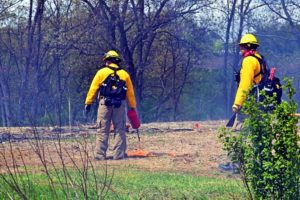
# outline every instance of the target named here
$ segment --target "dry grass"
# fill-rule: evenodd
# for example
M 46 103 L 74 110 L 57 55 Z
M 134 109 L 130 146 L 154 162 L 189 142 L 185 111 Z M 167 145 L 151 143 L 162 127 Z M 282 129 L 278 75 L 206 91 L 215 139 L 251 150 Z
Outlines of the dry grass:
M 142 170 L 157 171 L 180 172 L 210 177 L 217 176 L 223 176 L 224 174 L 219 172 L 218 168 L 218 164 L 226 160 L 226 154 L 222 149 L 217 137 L 217 129 L 226 123 L 223 121 L 208 121 L 204 122 L 193 122 L 157 123 L 143 124 L 140 130 L 141 140 L 139 143 L 134 130 L 128 134 L 128 150 L 131 151 L 141 149 L 152 153 L 153 157 L 135 158 L 129 158 L 122 160 L 94 161 L 96 166 L 104 163 L 116 169 L 121 168 L 133 167 Z M 86 149 L 91 159 L 93 159 L 94 143 L 94 139 L 87 139 L 86 142 L 81 142 L 85 139 L 96 133 L 95 129 L 90 129 L 86 126 L 74 128 L 70 133 L 70 128 L 63 128 L 58 131 L 50 128 L 37 128 L 36 132 L 43 138 L 42 143 L 46 162 L 53 163 L 57 166 L 61 165 L 60 155 L 57 150 L 59 141 L 49 139 L 57 137 L 58 133 L 60 138 L 73 138 L 70 140 L 61 140 L 62 154 L 66 166 L 72 166 L 73 159 L 80 161 L 82 152 Z M 34 151 L 35 140 L 20 140 L 10 143 L 7 142 L 0 145 L 0 154 L 7 159 L 0 158 L 0 172 L 5 172 L 7 163 L 10 167 L 14 165 L 22 166 L 22 155 L 26 165 L 30 166 L 31 170 L 38 170 L 42 163 Z M 13 129 L 1 128 L 0 133 L 9 133 L 12 135 L 23 135 L 23 138 L 30 138 L 34 135 L 30 128 L 15 128 Z M 109 142 L 113 143 L 114 140 L 112 136 Z M 107 154 L 112 155 L 111 148 Z M 196 123 L 198 123 L 198 128 L 194 129 Z M 88 146 L 84 147 L 85 143 Z M 16 162 L 13 162 L 14 158 Z

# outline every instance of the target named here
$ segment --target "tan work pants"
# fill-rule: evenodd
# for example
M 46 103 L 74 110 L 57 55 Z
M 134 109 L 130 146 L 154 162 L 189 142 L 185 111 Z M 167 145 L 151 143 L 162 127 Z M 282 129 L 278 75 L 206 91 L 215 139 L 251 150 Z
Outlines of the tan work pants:
M 108 144 L 111 124 L 112 121 L 114 129 L 115 132 L 116 138 L 115 144 L 113 149 L 115 153 L 114 154 L 114 159 L 123 159 L 125 156 L 127 146 L 126 142 L 125 125 L 126 120 L 125 107 L 125 102 L 124 100 L 119 108 L 115 108 L 114 106 L 105 106 L 104 103 L 104 99 L 101 99 L 99 103 L 97 118 L 97 123 L 99 127 L 98 132 L 98 134 L 96 140 L 96 156 L 105 157 L 106 157 L 106 153 L 108 148 Z

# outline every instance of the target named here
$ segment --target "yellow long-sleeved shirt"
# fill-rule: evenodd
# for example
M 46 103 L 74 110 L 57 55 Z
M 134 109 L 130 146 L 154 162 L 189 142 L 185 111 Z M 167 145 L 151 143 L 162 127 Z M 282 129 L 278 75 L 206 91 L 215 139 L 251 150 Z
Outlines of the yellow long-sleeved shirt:
M 93 104 L 92 103 L 96 97 L 98 91 L 101 85 L 108 76 L 114 72 L 113 70 L 107 67 L 106 67 L 99 70 L 98 71 L 93 79 L 93 80 L 89 89 L 85 102 L 86 106 L 87 105 Z M 131 79 L 128 73 L 124 70 L 119 70 L 116 72 L 120 79 L 125 81 L 127 86 L 126 99 L 128 103 L 131 108 L 136 108 L 136 102 L 135 98 L 134 91 Z M 111 67 L 118 68 L 119 68 L 118 65 L 111 63 L 109 66 Z
M 242 66 L 240 72 L 240 81 L 238 89 L 236 95 L 234 103 L 236 105 L 242 106 L 246 98 L 245 92 L 249 92 L 248 91 L 253 84 L 257 84 L 261 81 L 262 77 L 262 75 L 261 74 L 255 77 L 255 75 L 259 74 L 261 69 L 261 67 L 258 59 L 252 56 L 248 56 L 244 58 L 242 62 Z M 262 58 L 261 57 L 256 51 L 254 55 L 260 58 Z

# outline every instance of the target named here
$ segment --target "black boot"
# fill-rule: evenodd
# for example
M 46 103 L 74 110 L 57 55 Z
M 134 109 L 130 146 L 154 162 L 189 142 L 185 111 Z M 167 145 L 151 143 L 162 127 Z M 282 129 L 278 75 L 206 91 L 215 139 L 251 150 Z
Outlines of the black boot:
M 226 172 L 230 172 L 234 174 L 238 174 L 239 172 L 239 165 L 237 163 L 227 162 L 229 163 L 220 164 L 219 167 L 220 170 Z

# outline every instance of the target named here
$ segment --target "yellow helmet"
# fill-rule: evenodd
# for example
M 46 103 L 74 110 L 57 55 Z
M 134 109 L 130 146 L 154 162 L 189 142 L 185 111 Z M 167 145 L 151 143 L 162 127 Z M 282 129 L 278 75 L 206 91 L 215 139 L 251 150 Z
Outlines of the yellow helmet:
M 239 45 L 246 44 L 253 44 L 259 46 L 259 44 L 256 38 L 253 34 L 247 34 L 243 35 L 240 41 Z
M 104 54 L 103 58 L 103 62 L 104 61 L 108 59 L 117 60 L 115 61 L 120 61 L 121 59 L 119 54 L 114 50 L 112 50 L 108 51 L 108 52 Z

